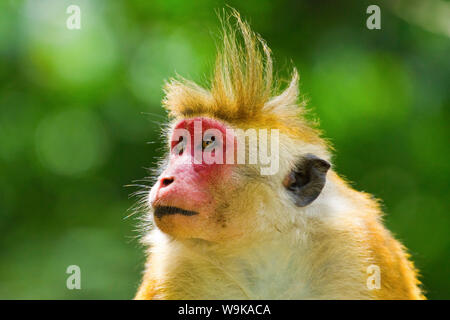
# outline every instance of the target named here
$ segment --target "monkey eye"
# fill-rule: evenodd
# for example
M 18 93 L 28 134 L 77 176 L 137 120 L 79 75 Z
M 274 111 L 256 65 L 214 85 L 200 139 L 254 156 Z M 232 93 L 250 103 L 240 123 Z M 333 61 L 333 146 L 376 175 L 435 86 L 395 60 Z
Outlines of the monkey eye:
M 184 136 L 180 136 L 178 142 L 173 148 L 173 152 L 178 155 L 182 155 L 185 149 L 185 143 L 183 137 Z
M 202 141 L 202 149 L 204 152 L 206 148 L 212 148 L 210 147 L 214 146 L 215 141 L 215 137 L 214 136 L 210 136 L 212 137 L 206 138 Z

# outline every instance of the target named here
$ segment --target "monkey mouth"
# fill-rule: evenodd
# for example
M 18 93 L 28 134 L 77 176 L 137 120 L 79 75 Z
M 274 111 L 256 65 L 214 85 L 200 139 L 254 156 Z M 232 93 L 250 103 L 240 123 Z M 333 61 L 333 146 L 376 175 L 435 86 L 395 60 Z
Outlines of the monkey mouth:
M 180 214 L 183 215 L 187 216 L 191 216 L 199 214 L 199 213 L 195 211 L 191 211 L 171 206 L 157 206 L 154 211 L 154 215 L 158 218 L 160 218 L 166 215 Z

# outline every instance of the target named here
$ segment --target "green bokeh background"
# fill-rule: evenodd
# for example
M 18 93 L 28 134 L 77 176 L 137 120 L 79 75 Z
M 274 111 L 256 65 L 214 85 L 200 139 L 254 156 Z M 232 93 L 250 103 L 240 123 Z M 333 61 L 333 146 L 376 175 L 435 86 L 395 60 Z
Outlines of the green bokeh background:
M 136 218 L 125 218 L 136 199 L 128 197 L 135 189 L 123 186 L 147 175 L 161 151 L 158 126 L 167 117 L 160 106 L 162 81 L 177 73 L 203 83 L 211 73 L 219 31 L 216 12 L 225 6 L 221 1 L 148 0 L 134 1 L 60 1 L 23 1 L 1 0 L 0 8 L 0 299 L 52 298 L 61 299 L 127 299 L 133 297 L 139 282 L 144 260 L 143 251 L 139 244 Z M 449 170 L 450 50 L 449 1 L 289 1 L 247 0 L 226 2 L 241 13 L 272 47 L 279 76 L 286 77 L 293 64 L 300 70 L 302 92 L 309 100 L 309 107 L 336 148 L 335 164 L 338 171 L 354 183 L 355 187 L 383 199 L 387 225 L 410 250 L 419 269 L 429 298 L 450 298 Z M 82 290 L 67 290 L 65 269 L 73 264 L 81 267 Z M 366 9 L 370 3 L 381 7 L 382 30 L 368 30 Z M 68 30 L 66 9 L 72 3 L 81 7 L 81 30 Z

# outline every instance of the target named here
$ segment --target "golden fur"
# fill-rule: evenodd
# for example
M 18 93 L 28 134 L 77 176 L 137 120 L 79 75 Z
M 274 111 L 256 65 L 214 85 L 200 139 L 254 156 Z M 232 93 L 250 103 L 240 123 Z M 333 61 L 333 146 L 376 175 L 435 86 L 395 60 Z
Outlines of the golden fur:
M 223 30 L 223 46 L 216 59 L 215 70 L 210 89 L 206 89 L 191 81 L 182 78 L 169 80 L 164 87 L 165 97 L 162 105 L 169 111 L 169 115 L 175 118 L 187 118 L 202 115 L 222 120 L 239 128 L 271 128 L 276 129 L 299 136 L 303 141 L 307 141 L 312 143 L 323 144 L 323 140 L 319 138 L 318 133 L 302 116 L 305 108 L 299 108 L 298 99 L 298 74 L 295 68 L 292 73 L 292 78 L 288 87 L 279 94 L 275 93 L 277 85 L 272 78 L 272 62 L 270 49 L 260 37 L 252 32 L 247 23 L 243 22 L 238 13 L 234 10 L 240 38 L 236 33 L 230 23 L 225 20 Z
M 230 193 L 228 206 L 233 211 L 228 218 L 239 219 L 239 225 L 248 226 L 238 240 L 213 243 L 198 239 L 175 239 L 155 228 L 144 237 L 144 243 L 149 246 L 149 255 L 143 280 L 135 298 L 140 299 L 422 299 L 417 273 L 404 248 L 383 226 L 379 205 L 371 196 L 354 190 L 332 170 L 328 172 L 326 185 L 318 198 L 307 207 L 300 208 L 293 205 L 283 189 L 281 182 L 300 156 L 310 152 L 330 162 L 329 146 L 320 136 L 320 132 L 304 119 L 304 106 L 298 103 L 298 73 L 294 70 L 289 86 L 278 94 L 272 76 L 272 63 L 270 50 L 262 39 L 251 31 L 234 10 L 238 33 L 227 19 L 224 23 L 223 46 L 218 55 L 211 87 L 207 89 L 185 79 L 171 80 L 166 84 L 163 105 L 175 120 L 197 116 L 205 116 L 219 120 L 234 128 L 271 128 L 280 130 L 280 170 L 267 184 L 253 178 L 234 195 Z M 381 288 L 370 290 L 367 286 L 367 268 L 371 265 L 379 266 L 381 273 Z

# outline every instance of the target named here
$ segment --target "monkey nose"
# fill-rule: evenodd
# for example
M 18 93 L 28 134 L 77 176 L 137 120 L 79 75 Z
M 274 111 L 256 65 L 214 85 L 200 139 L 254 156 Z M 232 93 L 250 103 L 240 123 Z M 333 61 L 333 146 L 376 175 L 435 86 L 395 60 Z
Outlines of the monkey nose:
M 163 188 L 168 186 L 174 181 L 174 177 L 165 177 L 161 179 L 160 188 Z

